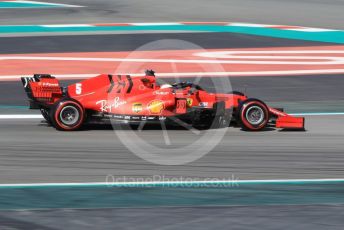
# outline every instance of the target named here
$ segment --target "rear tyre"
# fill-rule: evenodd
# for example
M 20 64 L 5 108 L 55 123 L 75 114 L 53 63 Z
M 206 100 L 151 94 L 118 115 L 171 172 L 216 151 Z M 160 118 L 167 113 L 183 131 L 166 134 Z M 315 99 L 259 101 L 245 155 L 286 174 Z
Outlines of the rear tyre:
M 269 110 L 265 103 L 257 99 L 248 99 L 240 104 L 238 111 L 239 111 L 238 115 L 238 119 L 240 122 L 241 127 L 245 130 L 252 131 L 258 131 L 263 129 L 267 126 L 269 119 Z
M 80 103 L 75 100 L 71 99 L 62 99 L 56 103 L 51 111 L 50 116 L 50 118 L 52 122 L 56 129 L 64 131 L 71 131 L 78 130 L 82 125 L 84 121 L 85 115 L 84 109 L 83 108 Z

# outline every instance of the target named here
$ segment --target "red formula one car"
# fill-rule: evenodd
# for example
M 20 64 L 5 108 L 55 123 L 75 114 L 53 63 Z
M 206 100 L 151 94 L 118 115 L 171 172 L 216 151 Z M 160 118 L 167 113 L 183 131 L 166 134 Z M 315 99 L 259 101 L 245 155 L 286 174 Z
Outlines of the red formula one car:
M 154 71 L 148 70 L 143 77 L 132 77 L 128 75 L 100 75 L 66 87 L 61 87 L 57 79 L 49 75 L 43 74 L 37 74 L 29 78 L 22 78 L 23 85 L 29 98 L 31 109 L 40 109 L 43 116 L 46 120 L 59 130 L 71 131 L 81 128 L 83 124 L 95 121 L 107 121 L 112 120 L 129 123 L 146 122 L 171 122 L 180 121 L 197 128 L 220 128 L 227 127 L 233 122 L 238 123 L 243 129 L 253 131 L 261 130 L 268 126 L 287 129 L 304 129 L 304 118 L 291 116 L 285 113 L 280 109 L 271 108 L 258 99 L 249 98 L 240 92 L 233 92 L 225 94 L 209 93 L 197 85 L 187 82 L 176 83 L 172 85 L 166 84 L 159 86 L 156 81 Z

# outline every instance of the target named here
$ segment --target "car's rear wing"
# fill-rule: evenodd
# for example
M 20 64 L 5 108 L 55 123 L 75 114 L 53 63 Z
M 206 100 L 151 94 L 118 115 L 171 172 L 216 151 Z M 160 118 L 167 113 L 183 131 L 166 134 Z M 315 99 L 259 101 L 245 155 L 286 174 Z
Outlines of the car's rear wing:
M 29 99 L 31 109 L 38 109 L 42 107 L 50 105 L 61 98 L 63 94 L 63 90 L 60 86 L 59 81 L 54 77 L 50 75 L 46 74 L 36 74 L 32 77 L 22 77 L 21 79 L 26 93 Z

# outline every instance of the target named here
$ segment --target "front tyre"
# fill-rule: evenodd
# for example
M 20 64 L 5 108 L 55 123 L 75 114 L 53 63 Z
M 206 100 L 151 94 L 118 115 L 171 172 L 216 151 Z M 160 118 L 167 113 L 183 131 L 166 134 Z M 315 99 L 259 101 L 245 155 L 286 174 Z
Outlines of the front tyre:
M 84 121 L 85 115 L 84 109 L 83 108 L 81 104 L 75 100 L 71 99 L 64 99 L 62 100 L 57 102 L 54 106 L 50 114 L 51 116 L 51 120 L 56 129 L 64 131 L 73 131 L 79 129 L 82 125 Z
M 263 129 L 267 126 L 269 119 L 269 110 L 265 103 L 257 99 L 248 99 L 240 104 L 238 112 L 239 111 L 238 115 L 241 126 L 244 130 L 253 131 L 258 131 Z

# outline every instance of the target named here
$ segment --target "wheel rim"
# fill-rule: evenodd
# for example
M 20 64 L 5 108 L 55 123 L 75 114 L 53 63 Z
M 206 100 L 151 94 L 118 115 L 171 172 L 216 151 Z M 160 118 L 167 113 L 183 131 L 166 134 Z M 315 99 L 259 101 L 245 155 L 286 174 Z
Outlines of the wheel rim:
M 261 124 L 264 120 L 265 116 L 264 112 L 262 108 L 258 106 L 252 106 L 247 109 L 246 114 L 245 116 L 248 122 L 253 125 L 257 125 Z
M 79 113 L 78 109 L 73 106 L 67 106 L 63 108 L 60 113 L 60 118 L 61 122 L 65 124 L 66 125 L 71 126 L 75 124 L 79 119 Z

